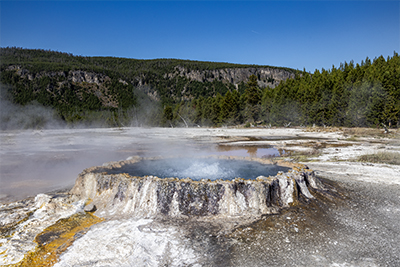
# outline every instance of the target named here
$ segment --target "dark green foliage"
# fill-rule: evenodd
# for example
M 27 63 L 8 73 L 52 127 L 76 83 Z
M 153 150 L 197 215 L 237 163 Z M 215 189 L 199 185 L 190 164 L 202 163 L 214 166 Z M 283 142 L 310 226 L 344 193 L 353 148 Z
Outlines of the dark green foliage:
M 164 108 L 163 117 L 162 123 L 164 124 L 164 126 L 170 123 L 173 119 L 173 110 L 171 106 L 167 106 Z
M 258 85 L 257 78 L 257 76 L 253 75 L 252 74 L 249 78 L 249 82 L 248 80 L 245 91 L 246 99 L 246 103 L 249 105 L 256 105 L 260 103 L 261 97 L 261 91 Z
M 268 88 L 264 89 L 262 99 L 262 114 L 265 122 L 277 125 L 284 125 L 290 122 L 294 125 L 306 125 L 347 126 L 376 127 L 382 124 L 394 126 L 400 126 L 400 56 L 395 52 L 394 55 L 386 60 L 381 56 L 372 62 L 368 58 L 360 65 L 353 62 L 342 64 L 339 69 L 333 66 L 331 70 L 316 70 L 313 75 L 304 71 L 292 79 L 288 79 L 272 89 Z
M 295 78 L 278 83 L 271 77 L 260 81 L 259 73 L 250 76 L 247 81 L 242 81 L 235 85 L 228 81 L 214 76 L 215 70 L 227 68 L 246 68 L 255 66 L 223 63 L 193 61 L 170 59 L 141 60 L 107 57 L 85 57 L 51 51 L 16 48 L 0 48 L 0 77 L 1 83 L 8 85 L 7 89 L 14 103 L 23 106 L 29 105 L 34 101 L 39 105 L 55 109 L 58 117 L 68 123 L 77 123 L 90 124 L 94 122 L 100 126 L 159 125 L 168 126 L 189 126 L 198 125 L 211 126 L 243 124 L 247 122 L 261 122 L 277 126 L 292 125 L 362 126 L 375 127 L 384 124 L 392 127 L 400 124 L 400 56 L 396 53 L 387 59 L 379 57 L 371 61 L 368 57 L 358 65 L 353 62 L 341 64 L 338 69 L 333 66 L 331 70 L 317 70 L 312 74 L 302 71 L 280 68 L 295 73 Z M 103 80 L 95 82 L 72 81 L 71 76 L 74 71 L 92 75 Z M 259 88 L 259 83 L 268 81 L 274 84 L 274 88 Z M 204 74 L 203 78 L 188 78 L 200 72 Z
M 260 116 L 261 107 L 260 105 L 262 93 L 258 85 L 258 80 L 256 75 L 251 75 L 246 85 L 246 88 L 244 93 L 245 101 L 246 105 L 245 106 L 244 115 L 247 121 L 257 121 Z
M 239 114 L 239 97 L 240 97 L 238 92 L 234 90 L 232 93 L 229 90 L 225 95 L 225 96 L 222 100 L 221 106 L 220 117 L 220 121 L 223 123 L 232 125 L 236 124 L 240 121 Z

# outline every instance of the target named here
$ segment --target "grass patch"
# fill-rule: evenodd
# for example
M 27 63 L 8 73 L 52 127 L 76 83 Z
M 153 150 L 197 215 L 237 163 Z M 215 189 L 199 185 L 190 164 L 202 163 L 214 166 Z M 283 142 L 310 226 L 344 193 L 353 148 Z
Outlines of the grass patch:
M 400 165 L 400 153 L 392 152 L 376 152 L 378 153 L 370 154 L 366 154 L 358 157 L 356 161 L 360 162 L 379 163 L 384 163 L 389 164 Z
M 343 128 L 343 135 L 346 136 L 350 136 L 350 138 L 364 137 L 385 138 L 398 138 L 400 137 L 400 133 L 399 129 L 389 129 L 389 133 L 384 133 L 384 129 L 372 128 Z
M 306 151 L 298 152 L 300 151 L 293 152 L 288 154 L 288 156 L 292 158 L 295 162 L 308 162 L 313 160 L 312 158 L 318 157 L 322 154 L 320 150 L 315 148 L 314 149 Z
M 346 138 L 345 141 L 359 141 L 359 140 L 356 136 L 353 136 Z
M 375 136 L 383 134 L 384 130 L 383 129 L 371 128 L 360 128 L 357 127 L 353 128 L 344 128 L 343 130 L 343 134 L 347 135 L 364 136 Z
M 320 126 L 316 126 L 314 127 L 308 127 L 304 130 L 307 132 L 337 132 L 342 131 L 342 127 L 330 127 L 332 126 L 324 127 Z

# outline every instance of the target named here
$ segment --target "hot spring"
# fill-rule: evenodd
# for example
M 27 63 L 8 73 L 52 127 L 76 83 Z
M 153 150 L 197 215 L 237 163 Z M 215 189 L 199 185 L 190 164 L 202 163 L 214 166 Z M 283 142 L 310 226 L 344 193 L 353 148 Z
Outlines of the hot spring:
M 169 158 L 165 159 L 144 160 L 131 164 L 127 164 L 117 168 L 107 171 L 110 174 L 126 173 L 132 176 L 156 176 L 160 178 L 164 178 L 175 177 L 180 179 L 189 178 L 195 181 L 198 181 L 202 179 L 208 179 L 213 181 L 218 179 L 227 180 L 232 180 L 236 178 L 251 179 L 255 179 L 259 176 L 275 176 L 279 171 L 286 172 L 291 168 L 272 164 L 263 164 L 259 162 L 242 160 L 232 160 L 216 158 Z
M 98 167 L 94 167 L 84 170 L 79 176 L 73 188 L 70 193 L 79 199 L 92 203 L 87 210 L 96 210 L 97 215 L 103 217 L 124 216 L 138 218 L 172 217 L 247 216 L 259 216 L 278 212 L 282 208 L 294 205 L 301 199 L 313 199 L 312 190 L 323 190 L 323 185 L 315 176 L 314 172 L 303 165 L 284 162 L 273 162 L 269 159 L 221 156 L 219 157 L 193 158 L 149 158 L 133 157 L 125 161 L 113 162 Z

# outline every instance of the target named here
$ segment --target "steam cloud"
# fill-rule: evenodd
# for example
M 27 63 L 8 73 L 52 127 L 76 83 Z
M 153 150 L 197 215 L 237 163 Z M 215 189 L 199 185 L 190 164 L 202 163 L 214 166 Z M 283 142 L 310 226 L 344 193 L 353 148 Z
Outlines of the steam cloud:
M 65 123 L 59 118 L 54 110 L 50 108 L 45 107 L 37 102 L 32 102 L 24 106 L 14 104 L 10 95 L 8 92 L 8 87 L 4 85 L 0 84 L 0 130 L 34 129 L 38 129 L 59 128 L 65 127 Z

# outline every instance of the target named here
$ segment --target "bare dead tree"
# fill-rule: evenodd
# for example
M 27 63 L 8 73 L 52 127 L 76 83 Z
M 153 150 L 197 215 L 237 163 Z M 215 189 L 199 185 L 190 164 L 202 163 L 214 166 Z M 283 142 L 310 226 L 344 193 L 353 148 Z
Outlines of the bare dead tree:
M 177 113 L 179 117 L 183 120 L 186 126 L 187 129 L 188 127 L 188 125 L 182 116 L 178 113 Z
M 387 127 L 384 123 L 381 123 L 385 131 L 384 132 L 385 134 L 389 133 L 389 131 Z

